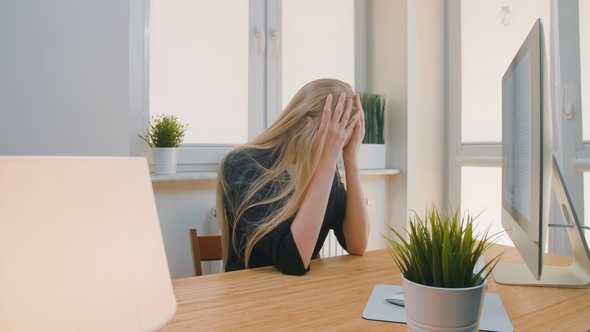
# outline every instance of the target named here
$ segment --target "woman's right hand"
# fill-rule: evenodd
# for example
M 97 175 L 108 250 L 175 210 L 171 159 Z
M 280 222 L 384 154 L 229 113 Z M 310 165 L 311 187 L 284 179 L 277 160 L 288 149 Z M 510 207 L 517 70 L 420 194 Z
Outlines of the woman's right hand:
M 333 97 L 331 93 L 327 96 L 318 133 L 318 140 L 321 140 L 321 138 L 327 130 L 327 136 L 324 145 L 320 162 L 323 161 L 330 164 L 335 165 L 339 155 L 345 143 L 352 133 L 358 120 L 358 114 L 349 122 L 352 109 L 352 98 L 346 102 L 346 94 L 344 91 L 339 97 L 333 113 L 332 106 Z

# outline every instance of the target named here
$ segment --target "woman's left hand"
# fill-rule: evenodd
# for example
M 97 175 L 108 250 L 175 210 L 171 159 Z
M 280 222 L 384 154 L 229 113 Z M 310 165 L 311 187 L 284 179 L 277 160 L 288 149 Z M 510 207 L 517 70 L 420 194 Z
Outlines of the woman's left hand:
M 361 144 L 365 134 L 365 115 L 360 100 L 360 96 L 357 92 L 354 97 L 355 106 L 357 110 L 359 118 L 351 135 L 345 143 L 342 150 L 343 154 L 343 160 L 345 164 L 355 163 L 358 164 L 358 153 L 360 149 Z
M 360 97 L 357 93 L 354 97 L 354 101 L 357 112 L 358 119 L 350 136 L 343 146 L 342 153 L 345 168 L 346 186 L 346 211 L 343 226 L 343 231 L 346 243 L 348 253 L 355 255 L 363 255 L 367 248 L 370 231 L 370 220 L 366 204 L 362 183 L 360 178 L 359 163 L 358 159 L 360 147 L 365 134 L 365 115 L 360 101 Z

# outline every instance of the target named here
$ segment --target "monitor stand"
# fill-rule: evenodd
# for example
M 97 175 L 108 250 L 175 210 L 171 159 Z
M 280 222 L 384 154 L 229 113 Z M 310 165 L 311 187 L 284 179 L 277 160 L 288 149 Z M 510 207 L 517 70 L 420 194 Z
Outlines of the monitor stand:
M 502 284 L 553 287 L 584 288 L 590 286 L 590 251 L 584 234 L 584 230 L 578 218 L 574 208 L 555 157 L 553 157 L 552 178 L 552 187 L 557 199 L 558 206 L 561 207 L 561 211 L 569 239 L 571 243 L 574 255 L 574 260 L 572 264 L 568 266 L 551 266 L 543 265 L 542 272 L 540 280 L 537 280 L 533 275 L 526 264 L 504 263 L 498 263 L 492 272 L 495 281 Z

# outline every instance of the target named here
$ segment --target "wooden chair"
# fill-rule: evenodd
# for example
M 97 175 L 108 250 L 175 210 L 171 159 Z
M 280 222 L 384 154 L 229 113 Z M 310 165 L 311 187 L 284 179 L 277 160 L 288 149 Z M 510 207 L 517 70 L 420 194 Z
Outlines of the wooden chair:
M 207 261 L 222 260 L 222 249 L 221 236 L 198 236 L 196 229 L 190 229 L 191 244 L 193 257 L 193 262 L 194 266 L 195 276 L 199 276 L 203 275 L 201 261 Z

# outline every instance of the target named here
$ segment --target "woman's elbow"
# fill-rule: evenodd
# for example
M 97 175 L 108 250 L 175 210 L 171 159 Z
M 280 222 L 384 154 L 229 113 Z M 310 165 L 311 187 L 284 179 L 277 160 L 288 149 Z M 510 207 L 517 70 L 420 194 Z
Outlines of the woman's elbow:
M 301 261 L 297 262 L 290 261 L 286 262 L 285 260 L 281 262 L 275 262 L 275 268 L 281 272 L 281 273 L 286 275 L 301 276 L 305 275 L 310 269 L 309 262 L 307 266 Z
M 366 252 L 367 244 L 366 242 L 365 244 L 361 244 L 353 245 L 351 246 L 347 245 L 347 252 L 352 255 L 361 256 Z
M 278 269 L 280 270 L 282 274 L 296 276 L 301 276 L 306 275 L 309 270 L 309 268 L 307 269 Z
M 347 236 L 345 235 L 346 250 L 349 254 L 354 255 L 361 256 L 365 253 L 368 246 L 369 239 L 368 228 L 366 233 L 361 235 L 357 234 Z

